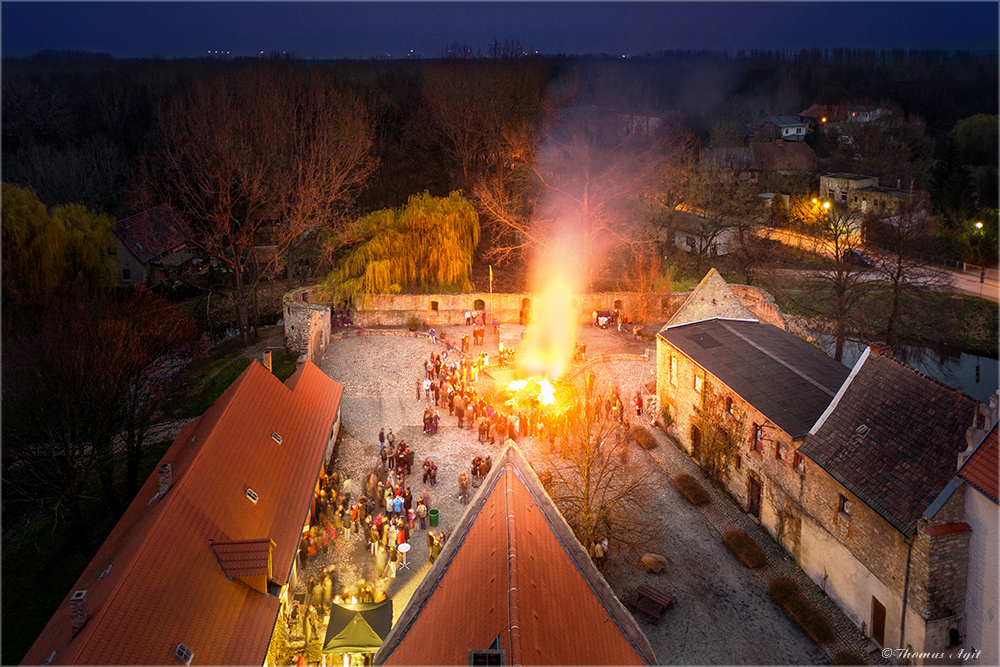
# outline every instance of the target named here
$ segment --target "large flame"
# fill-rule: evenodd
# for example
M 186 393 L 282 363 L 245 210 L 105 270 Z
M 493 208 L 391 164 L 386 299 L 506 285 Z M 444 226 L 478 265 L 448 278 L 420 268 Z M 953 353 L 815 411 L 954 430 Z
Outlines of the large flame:
M 548 406 L 555 404 L 555 387 L 545 378 L 537 379 L 532 377 L 525 379 L 514 380 L 506 385 L 512 396 L 509 402 L 516 404 L 523 400 L 524 395 L 536 397 L 541 405 Z

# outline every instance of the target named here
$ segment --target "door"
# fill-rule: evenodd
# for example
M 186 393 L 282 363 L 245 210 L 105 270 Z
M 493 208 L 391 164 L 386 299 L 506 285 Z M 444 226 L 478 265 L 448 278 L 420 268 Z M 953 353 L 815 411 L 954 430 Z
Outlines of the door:
M 884 646 L 884 636 L 886 609 L 873 595 L 872 600 L 872 639 L 880 646 Z
M 749 481 L 748 504 L 748 512 L 753 516 L 760 519 L 762 485 L 756 474 L 749 474 Z
M 700 431 L 697 426 L 691 426 L 692 459 L 700 460 L 700 454 L 701 436 Z

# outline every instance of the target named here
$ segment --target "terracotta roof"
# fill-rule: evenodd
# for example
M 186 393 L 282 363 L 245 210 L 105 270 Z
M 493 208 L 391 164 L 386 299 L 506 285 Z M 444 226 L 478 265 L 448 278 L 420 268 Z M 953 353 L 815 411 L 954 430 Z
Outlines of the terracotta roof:
M 151 263 L 186 244 L 191 239 L 191 232 L 186 222 L 166 203 L 157 207 L 118 221 L 115 225 L 114 232 L 121 241 L 136 257 L 141 262 L 145 264 Z
M 318 412 L 255 360 L 202 416 L 182 430 L 160 462 L 171 464 L 173 486 L 161 497 L 157 473 L 150 477 L 70 592 L 87 589 L 91 619 L 72 639 L 68 595 L 23 660 L 27 664 L 40 664 L 54 652 L 51 664 L 172 664 L 174 647 L 181 641 L 194 652 L 193 664 L 262 664 L 278 612 L 279 598 L 258 592 L 240 580 L 229 581 L 209 542 L 272 541 L 272 580 L 286 584 L 297 552 L 301 528 L 306 520 L 336 409 L 329 405 Z M 298 386 L 315 394 L 323 380 L 309 367 L 300 372 Z M 342 386 L 326 377 L 326 388 L 338 396 Z M 246 497 L 248 488 L 257 494 L 256 504 Z M 283 436 L 280 445 L 271 437 L 272 432 Z
M 958 454 L 966 449 L 965 434 L 978 404 L 974 399 L 929 378 L 887 356 L 866 353 L 859 361 L 831 409 L 799 449 L 800 453 L 819 465 L 850 492 L 906 536 L 913 532 L 920 517 L 955 475 Z
M 998 447 L 998 429 L 996 424 L 959 472 L 959 476 L 975 488 L 996 502 L 1000 496 L 998 492 Z
M 375 664 L 468 664 L 468 649 L 486 649 L 497 639 L 506 656 L 505 664 L 655 664 L 655 657 L 647 639 L 600 574 L 512 441 L 508 443 L 445 548 L 418 588 L 375 657 Z
M 776 141 L 774 142 L 756 142 L 751 147 L 756 163 L 761 171 L 777 171 L 782 170 L 805 171 L 813 171 L 816 167 L 816 158 L 813 149 L 803 142 Z
M 709 270 L 705 277 L 685 300 L 679 309 L 664 326 L 664 331 L 672 327 L 715 318 L 756 321 L 756 316 L 736 295 L 715 268 Z
M 658 335 L 724 384 L 795 440 L 806 436 L 809 429 L 824 412 L 849 374 L 849 369 L 816 348 L 771 324 L 717 319 L 664 329 Z

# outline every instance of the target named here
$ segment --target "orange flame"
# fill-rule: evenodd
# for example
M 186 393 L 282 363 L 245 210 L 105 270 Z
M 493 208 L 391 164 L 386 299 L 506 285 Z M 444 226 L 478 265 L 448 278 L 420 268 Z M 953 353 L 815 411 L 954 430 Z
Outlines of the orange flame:
M 549 281 L 545 288 L 537 297 L 532 309 L 532 318 L 525 334 L 524 343 L 518 358 L 518 365 L 522 375 L 556 379 L 560 377 L 566 369 L 573 352 L 578 323 L 577 315 L 573 306 L 573 294 L 566 280 L 559 275 Z

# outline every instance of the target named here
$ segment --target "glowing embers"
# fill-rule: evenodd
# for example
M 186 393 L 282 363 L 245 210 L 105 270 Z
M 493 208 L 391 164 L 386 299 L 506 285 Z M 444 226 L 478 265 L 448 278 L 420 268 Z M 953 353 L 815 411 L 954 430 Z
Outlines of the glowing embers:
M 514 380 L 507 384 L 507 392 L 509 396 L 506 401 L 507 405 L 518 406 L 526 406 L 537 400 L 540 405 L 545 406 L 553 405 L 556 401 L 555 388 L 546 378 L 539 379 L 531 378 Z

